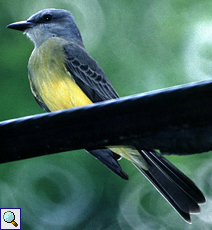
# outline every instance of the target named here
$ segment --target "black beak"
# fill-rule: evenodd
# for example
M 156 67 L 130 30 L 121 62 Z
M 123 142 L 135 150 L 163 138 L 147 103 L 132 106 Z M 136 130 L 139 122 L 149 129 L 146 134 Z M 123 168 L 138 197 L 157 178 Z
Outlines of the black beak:
M 32 22 L 26 21 L 19 21 L 21 22 L 16 22 L 8 25 L 7 28 L 13 29 L 16 30 L 23 31 L 23 33 L 26 29 L 33 28 L 36 24 Z

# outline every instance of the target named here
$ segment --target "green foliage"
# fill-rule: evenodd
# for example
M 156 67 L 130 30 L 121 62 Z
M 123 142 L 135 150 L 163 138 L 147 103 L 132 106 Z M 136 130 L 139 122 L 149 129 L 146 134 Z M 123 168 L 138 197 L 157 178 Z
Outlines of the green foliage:
M 178 0 L 170 1 L 166 0 L 152 1 L 128 0 L 104 1 L 90 0 L 86 1 L 80 0 L 65 1 L 59 0 L 32 1 L 26 0 L 12 0 L 8 1 L 0 1 L 0 31 L 1 37 L 0 48 L 1 52 L 0 59 L 0 94 L 1 100 L 0 121 L 44 112 L 35 102 L 29 88 L 27 76 L 27 62 L 34 45 L 19 32 L 5 29 L 9 23 L 26 19 L 32 14 L 44 8 L 64 8 L 72 12 L 80 29 L 88 51 L 104 69 L 120 96 L 124 96 L 195 81 L 210 79 L 212 74 L 212 49 L 212 1 L 195 0 L 185 1 Z M 83 151 L 68 152 L 0 165 L 0 207 L 22 207 L 22 229 L 139 229 L 211 229 L 211 177 L 210 154 L 205 154 L 183 157 L 169 157 L 169 159 L 196 182 L 205 193 L 208 203 L 202 207 L 203 212 L 199 215 L 192 218 L 193 222 L 192 226 L 185 223 L 166 202 L 130 163 L 122 160 L 121 164 L 130 177 L 129 181 L 122 180 L 108 170 L 102 165 Z

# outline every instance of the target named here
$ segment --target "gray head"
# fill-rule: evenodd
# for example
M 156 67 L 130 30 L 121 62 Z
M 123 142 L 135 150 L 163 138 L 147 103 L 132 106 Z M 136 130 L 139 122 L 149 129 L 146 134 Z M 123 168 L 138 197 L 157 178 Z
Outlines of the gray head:
M 80 32 L 74 20 L 74 18 L 70 12 L 65 10 L 59 9 L 44 9 L 31 16 L 30 18 L 25 21 L 23 21 L 11 24 L 7 26 L 7 28 L 16 29 L 16 30 L 20 30 L 26 33 L 29 38 L 34 42 L 36 48 L 38 47 L 46 40 L 53 37 L 60 37 L 73 40 L 74 41 L 79 44 L 79 45 L 84 46 Z

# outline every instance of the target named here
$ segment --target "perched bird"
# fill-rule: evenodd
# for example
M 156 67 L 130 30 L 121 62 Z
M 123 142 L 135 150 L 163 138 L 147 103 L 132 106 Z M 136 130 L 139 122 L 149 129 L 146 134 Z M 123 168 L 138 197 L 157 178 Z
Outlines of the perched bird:
M 87 52 L 84 46 L 80 32 L 71 13 L 68 11 L 60 9 L 44 9 L 31 16 L 28 20 L 14 23 L 7 26 L 7 28 L 23 31 L 34 43 L 35 47 L 30 57 L 28 67 L 30 87 L 36 100 L 41 107 L 48 112 L 53 111 L 66 109 L 78 106 L 82 106 L 111 99 L 118 99 L 119 97 L 105 73 L 98 64 Z M 200 212 L 199 204 L 205 203 L 205 197 L 193 182 L 160 154 L 154 150 L 143 150 L 130 146 L 107 146 L 103 149 L 87 150 L 89 152 L 114 172 L 123 178 L 128 180 L 128 177 L 121 168 L 117 160 L 121 157 L 123 157 L 132 162 L 139 170 L 155 187 L 166 199 L 182 217 L 186 221 L 191 223 L 190 214 Z

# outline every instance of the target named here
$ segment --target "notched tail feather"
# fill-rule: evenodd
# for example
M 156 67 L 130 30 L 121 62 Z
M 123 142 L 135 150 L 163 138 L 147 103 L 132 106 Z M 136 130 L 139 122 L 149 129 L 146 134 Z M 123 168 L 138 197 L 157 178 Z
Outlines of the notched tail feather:
M 148 165 L 148 170 L 145 170 L 136 164 L 134 164 L 155 187 L 164 197 L 175 209 L 180 215 L 183 219 L 189 223 L 191 223 L 190 214 L 195 213 L 199 213 L 200 209 L 199 204 L 203 203 L 205 202 L 205 198 L 203 194 L 191 180 L 184 174 L 173 165 L 160 154 L 155 151 L 147 151 L 141 150 L 140 152 L 143 158 L 147 161 Z

